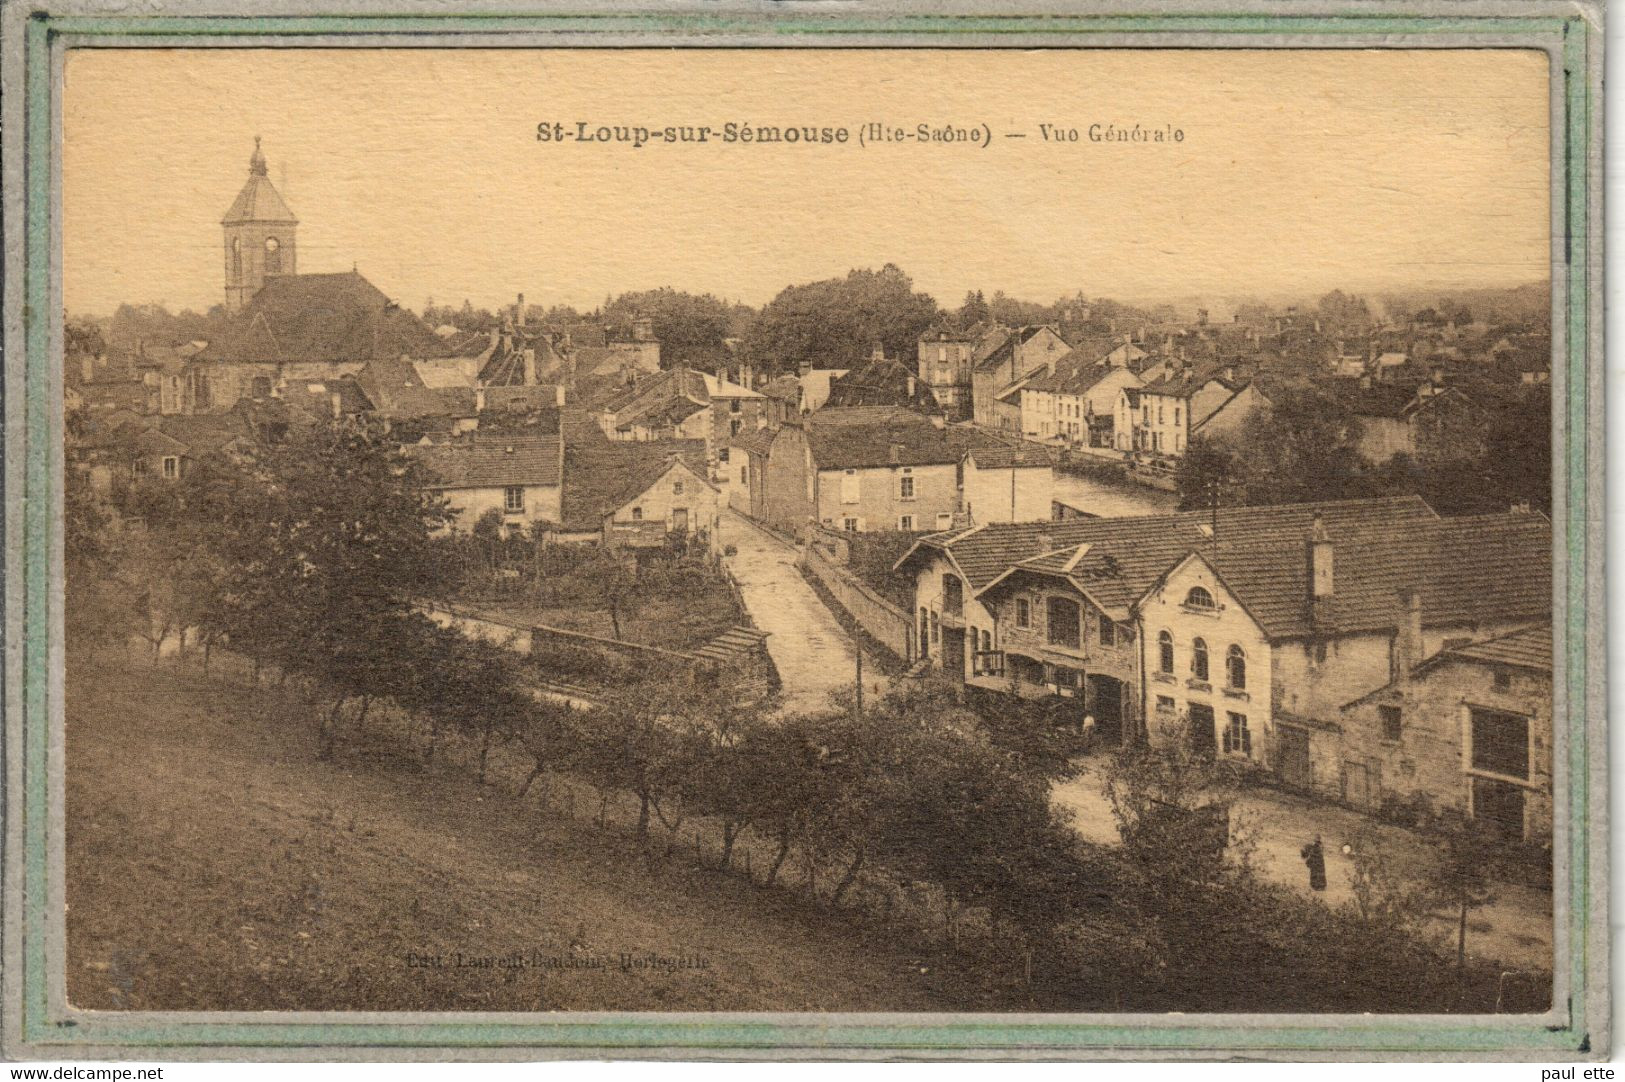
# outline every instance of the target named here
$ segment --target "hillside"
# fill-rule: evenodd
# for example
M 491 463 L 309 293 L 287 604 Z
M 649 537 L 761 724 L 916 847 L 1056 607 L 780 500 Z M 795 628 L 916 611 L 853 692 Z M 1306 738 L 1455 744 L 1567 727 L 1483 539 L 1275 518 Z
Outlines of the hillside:
M 978 1009 L 965 974 L 940 957 L 911 957 L 894 940 L 848 928 L 833 914 L 695 866 L 690 853 L 650 863 L 621 829 L 596 827 L 587 789 L 549 811 L 534 790 L 523 802 L 513 796 L 520 763 L 500 761 L 484 789 L 451 748 L 425 768 L 416 749 L 378 717 L 331 762 L 318 761 L 308 729 L 276 689 L 245 687 L 243 675 L 203 677 L 189 661 L 184 669 L 110 659 L 102 666 L 71 665 L 67 691 L 67 794 L 68 991 L 75 1006 L 100 1009 L 893 1010 Z M 623 971 L 623 953 L 640 964 Z

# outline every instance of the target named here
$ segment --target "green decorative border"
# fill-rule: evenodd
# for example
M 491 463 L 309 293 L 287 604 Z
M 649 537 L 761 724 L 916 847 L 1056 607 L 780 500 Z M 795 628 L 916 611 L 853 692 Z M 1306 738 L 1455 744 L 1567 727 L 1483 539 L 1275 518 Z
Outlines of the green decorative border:
M 1023 16 L 646 14 L 521 15 L 502 13 L 257 17 L 111 16 L 26 13 L 23 47 L 25 89 L 25 430 L 8 441 L 24 452 L 24 500 L 12 500 L 11 529 L 22 528 L 21 584 L 22 678 L 20 683 L 23 785 L 8 806 L 22 816 L 21 905 L 6 932 L 21 939 L 20 1005 L 13 996 L 10 1031 L 34 1054 L 80 1056 L 107 1049 L 169 1057 L 274 1056 L 278 1050 L 450 1050 L 527 1055 L 660 1053 L 712 1056 L 1009 1056 L 1308 1055 L 1560 1057 L 1595 1054 L 1585 1020 L 1607 993 L 1589 984 L 1608 945 L 1595 943 L 1593 875 L 1606 854 L 1592 854 L 1592 750 L 1587 739 L 1592 690 L 1600 686 L 1586 632 L 1601 621 L 1592 610 L 1593 522 L 1602 517 L 1592 486 L 1594 341 L 1591 244 L 1598 222 L 1592 180 L 1600 29 L 1573 7 L 1552 7 L 1547 15 L 1425 16 L 1383 9 L 1339 15 L 1185 14 Z M 225 39 L 272 36 L 291 40 L 372 36 L 494 33 L 593 36 L 655 34 L 707 45 L 762 45 L 762 40 L 841 45 L 836 36 L 886 37 L 908 45 L 967 46 L 969 35 L 1033 44 L 1113 47 L 1102 35 L 1300 35 L 1331 39 L 1383 35 L 1385 46 L 1462 47 L 1446 38 L 1561 41 L 1562 148 L 1566 266 L 1566 378 L 1556 510 L 1566 543 L 1564 647 L 1568 729 L 1569 884 L 1567 1001 L 1557 1017 L 1282 1016 L 1215 1025 L 1147 1016 L 1140 1024 L 1065 1016 L 1040 1021 L 979 1016 L 723 1016 L 609 1015 L 553 1021 L 544 1017 L 386 1022 L 321 1015 L 295 1021 L 188 1020 L 187 1014 L 126 1016 L 85 1011 L 53 1018 L 49 994 L 50 622 L 60 418 L 53 406 L 52 328 L 54 49 L 116 38 Z

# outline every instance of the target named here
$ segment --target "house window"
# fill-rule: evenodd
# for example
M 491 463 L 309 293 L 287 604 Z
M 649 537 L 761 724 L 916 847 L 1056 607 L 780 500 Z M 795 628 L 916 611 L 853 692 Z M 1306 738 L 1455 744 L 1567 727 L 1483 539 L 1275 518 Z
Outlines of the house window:
M 179 459 L 175 456 L 164 456 L 161 464 L 162 472 L 162 476 L 167 480 L 172 480 L 178 477 Z
M 931 641 L 934 645 L 940 642 L 940 620 L 939 615 L 935 612 L 930 613 L 930 633 Z
M 1174 411 L 1174 423 L 1177 427 L 1180 423 L 1181 415 L 1179 406 L 1175 406 Z
M 1511 674 L 1506 671 L 1496 671 L 1493 677 L 1493 685 L 1496 690 L 1501 691 L 1506 691 L 1511 689 Z
M 730 421 L 730 436 L 738 436 L 741 430 L 741 421 L 736 418 Z
M 631 510 L 631 517 L 633 521 L 641 521 L 643 518 L 643 512 L 641 506 L 634 506 Z
M 858 519 L 849 517 L 843 519 L 843 529 L 847 532 L 858 532 Z
M 1076 648 L 1081 644 L 1080 628 L 1081 610 L 1077 602 L 1065 597 L 1049 597 L 1047 601 L 1046 609 L 1048 642 L 1053 645 Z
M 1250 757 L 1251 752 L 1250 737 L 1246 715 L 1230 711 L 1228 715 L 1228 723 L 1223 732 L 1223 751 L 1227 754 L 1236 754 Z
M 1399 706 L 1389 705 L 1382 705 L 1377 707 L 1382 729 L 1382 738 L 1387 741 L 1398 742 L 1402 735 L 1402 711 Z
M 900 498 L 906 500 L 910 500 L 915 498 L 915 478 L 905 473 L 900 479 Z
M 848 469 L 843 472 L 841 480 L 841 503 L 846 504 L 854 504 L 859 502 L 859 479 L 856 469 Z
M 1158 713 L 1171 714 L 1175 712 L 1175 700 L 1170 696 L 1165 696 L 1159 695 L 1156 699 L 1156 709 Z
M 1031 628 L 1031 611 L 1029 599 L 1024 598 L 1017 598 L 1015 604 L 1015 620 L 1017 628 Z
M 963 611 L 963 582 L 957 575 L 949 573 L 942 576 L 943 611 L 955 615 L 960 615 Z
M 504 489 L 504 510 L 508 513 L 521 513 L 524 509 L 524 489 L 520 486 L 509 486 Z
M 947 360 L 947 347 L 944 345 L 939 345 L 938 352 L 938 364 L 946 364 Z
M 929 612 L 923 605 L 919 610 L 919 635 L 922 656 L 927 654 L 930 642 L 929 629 Z
M 1212 594 L 1203 587 L 1197 586 L 1190 589 L 1185 599 L 1184 604 L 1189 607 L 1207 609 L 1212 609 L 1216 607 Z
M 903 515 L 899 517 L 898 528 L 902 531 L 914 531 L 914 516 L 910 515 Z
M 1503 712 L 1472 708 L 1470 712 L 1471 740 L 1471 762 L 1474 769 L 1514 778 L 1527 779 L 1529 775 L 1528 722 L 1526 717 Z
M 1236 690 L 1244 690 L 1246 686 L 1246 660 L 1244 651 L 1238 644 L 1232 644 L 1229 648 L 1227 655 L 1227 674 L 1230 688 Z
M 1168 631 L 1164 630 L 1159 633 L 1159 670 L 1163 673 L 1171 675 L 1174 671 L 1174 650 L 1172 634 Z
M 1207 682 L 1209 678 L 1208 649 L 1204 639 L 1198 637 L 1193 642 L 1192 671 L 1193 678 L 1202 682 Z
M 1098 622 L 1098 638 L 1101 645 L 1106 646 L 1116 646 L 1116 626 L 1114 621 L 1102 616 Z
M 682 495 L 684 490 L 684 486 L 682 481 L 675 481 L 673 485 L 673 495 Z
M 982 630 L 980 633 L 980 648 L 983 653 L 991 652 L 992 648 L 992 633 L 988 630 Z
M 265 397 L 271 394 L 272 385 L 270 377 L 253 377 L 251 384 L 251 394 L 256 397 Z

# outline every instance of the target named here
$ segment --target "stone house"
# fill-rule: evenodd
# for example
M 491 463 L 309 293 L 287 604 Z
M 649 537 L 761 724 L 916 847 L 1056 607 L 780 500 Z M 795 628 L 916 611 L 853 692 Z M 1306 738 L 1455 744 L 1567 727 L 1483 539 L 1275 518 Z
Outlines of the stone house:
M 483 516 L 496 511 L 505 533 L 560 523 L 563 477 L 563 446 L 560 434 L 532 435 L 476 432 L 470 436 L 441 443 L 409 445 L 408 452 L 418 458 L 434 478 L 429 487 L 446 498 L 453 514 L 445 529 L 453 531 L 469 531 Z
M 1436 810 L 1448 808 L 1468 815 L 1511 841 L 1549 841 L 1552 823 L 1553 699 L 1553 628 L 1544 622 L 1502 635 L 1468 641 L 1453 640 L 1425 658 L 1421 595 L 1408 595 L 1406 625 L 1402 639 L 1400 671 L 1392 681 L 1342 707 L 1344 800 L 1362 806 L 1415 802 Z
M 919 338 L 917 375 L 921 385 L 929 389 L 937 404 L 951 416 L 958 417 L 969 412 L 972 390 L 971 372 L 977 343 L 987 330 L 981 323 L 962 330 L 944 326 L 929 327 Z
M 961 459 L 959 472 L 960 508 L 971 523 L 1041 521 L 1051 517 L 1054 488 L 1053 467 L 1048 450 L 1029 446 L 988 444 L 967 450 Z
M 1021 401 L 1017 384 L 1038 372 L 1047 370 L 1072 350 L 1055 328 L 1045 325 L 1029 325 L 1009 331 L 999 330 L 984 340 L 983 346 L 996 343 L 993 348 L 984 352 L 979 348 L 971 375 L 973 416 L 979 426 L 1017 433 L 1021 432 Z
M 1441 519 L 1414 497 L 1221 512 L 1216 537 L 1191 548 L 1137 601 L 1150 728 L 1178 721 L 1218 753 L 1250 760 L 1274 771 L 1285 785 L 1369 806 L 1372 796 L 1363 758 L 1351 758 L 1341 722 L 1343 705 L 1394 680 L 1409 656 L 1426 656 L 1450 644 L 1498 635 L 1550 617 L 1551 524 L 1539 514 L 1519 513 Z M 1403 597 L 1418 595 L 1427 618 L 1413 637 Z M 1234 679 L 1232 664 L 1244 665 L 1240 684 Z
M 667 441 L 572 447 L 568 455 L 560 524 L 555 540 L 600 543 L 612 548 L 647 548 L 665 545 L 673 535 L 704 539 L 715 548 L 722 495 L 708 478 L 704 441 Z

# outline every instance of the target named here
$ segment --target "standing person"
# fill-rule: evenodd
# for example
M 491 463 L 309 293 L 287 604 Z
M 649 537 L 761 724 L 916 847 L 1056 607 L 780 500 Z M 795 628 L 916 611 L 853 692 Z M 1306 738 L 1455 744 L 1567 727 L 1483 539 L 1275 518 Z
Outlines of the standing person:
M 1085 751 L 1093 750 L 1097 728 L 1097 724 L 1092 714 L 1086 714 L 1082 723 L 1082 744 Z
M 1311 889 L 1317 891 L 1324 891 L 1327 886 L 1323 848 L 1320 836 L 1317 834 L 1312 842 L 1302 848 L 1300 854 L 1308 869 Z

